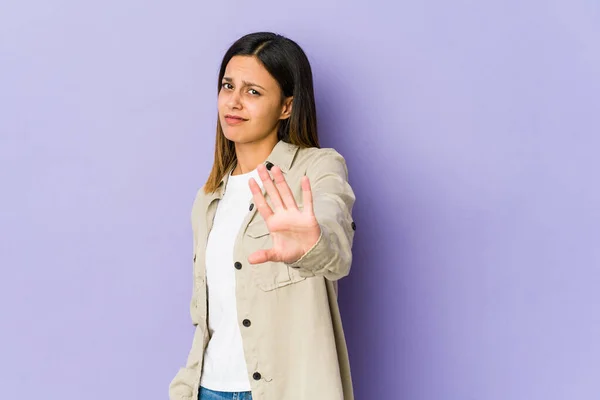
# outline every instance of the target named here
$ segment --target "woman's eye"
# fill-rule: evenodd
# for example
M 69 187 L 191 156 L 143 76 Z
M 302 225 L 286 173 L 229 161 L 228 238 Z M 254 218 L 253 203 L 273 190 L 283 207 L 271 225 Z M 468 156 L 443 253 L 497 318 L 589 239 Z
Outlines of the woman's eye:
M 249 91 L 248 92 L 253 95 L 260 95 L 260 93 L 253 89 L 249 89 Z
M 229 89 L 233 86 L 229 83 L 225 82 L 221 84 L 222 88 Z

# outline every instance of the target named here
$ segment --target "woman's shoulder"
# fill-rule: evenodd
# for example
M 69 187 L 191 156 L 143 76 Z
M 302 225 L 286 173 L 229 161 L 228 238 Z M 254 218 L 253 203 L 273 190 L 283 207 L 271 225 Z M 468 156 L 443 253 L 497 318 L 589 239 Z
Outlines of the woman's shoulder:
M 316 173 L 316 174 L 334 171 L 339 171 L 347 176 L 347 170 L 346 161 L 343 155 L 334 148 L 320 148 L 312 147 L 310 148 L 303 148 L 299 149 L 295 162 L 296 166 L 300 167 L 308 172 Z
M 314 159 L 325 157 L 338 157 L 338 156 L 343 158 L 339 152 L 333 148 L 322 147 L 324 148 L 312 147 L 308 147 L 306 148 L 299 148 L 299 153 L 304 157 L 311 157 Z
M 204 191 L 205 184 L 201 186 L 196 192 L 192 205 L 192 219 L 194 219 L 198 217 L 198 213 L 200 212 L 201 204 L 203 204 L 207 195 Z

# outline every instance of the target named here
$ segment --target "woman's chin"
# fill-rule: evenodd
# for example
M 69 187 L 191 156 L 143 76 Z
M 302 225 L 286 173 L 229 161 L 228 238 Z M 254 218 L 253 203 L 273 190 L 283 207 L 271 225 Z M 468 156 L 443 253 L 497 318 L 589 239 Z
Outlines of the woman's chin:
M 227 129 L 228 130 L 223 129 L 223 135 L 229 140 L 235 142 L 239 142 L 243 140 L 244 136 L 242 132 L 235 132 L 235 130 Z
M 228 130 L 223 132 L 224 136 L 230 141 L 240 144 L 253 142 L 257 140 L 257 138 L 247 134 L 240 130 L 241 131 L 237 131 L 234 129 L 230 130 Z

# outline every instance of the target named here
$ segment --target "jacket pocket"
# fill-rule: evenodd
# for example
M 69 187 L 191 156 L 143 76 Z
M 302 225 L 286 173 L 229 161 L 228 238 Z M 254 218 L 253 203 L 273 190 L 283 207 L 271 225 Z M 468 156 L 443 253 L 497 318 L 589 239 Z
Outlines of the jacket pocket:
M 258 238 L 264 237 L 270 234 L 267 226 L 265 222 L 261 218 L 263 217 L 258 217 L 256 221 L 249 224 L 247 228 L 246 233 L 249 237 L 257 239 Z
M 252 278 L 255 284 L 263 291 L 270 291 L 303 281 L 307 278 L 301 275 L 298 271 L 289 267 L 284 262 L 268 262 L 266 263 L 251 265 L 252 274 Z M 257 250 L 272 248 L 272 242 L 268 228 L 266 224 L 262 219 L 249 225 L 246 231 L 248 238 L 248 255 Z

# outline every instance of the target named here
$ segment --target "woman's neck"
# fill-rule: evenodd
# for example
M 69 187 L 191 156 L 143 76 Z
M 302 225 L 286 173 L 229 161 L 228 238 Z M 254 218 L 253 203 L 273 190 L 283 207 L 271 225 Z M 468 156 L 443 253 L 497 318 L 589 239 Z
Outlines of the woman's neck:
M 265 161 L 274 148 L 278 141 L 277 135 L 272 135 L 260 141 L 248 143 L 235 143 L 236 156 L 237 160 L 237 164 L 232 173 L 232 175 L 238 175 L 247 173 L 253 171 L 257 166 Z

